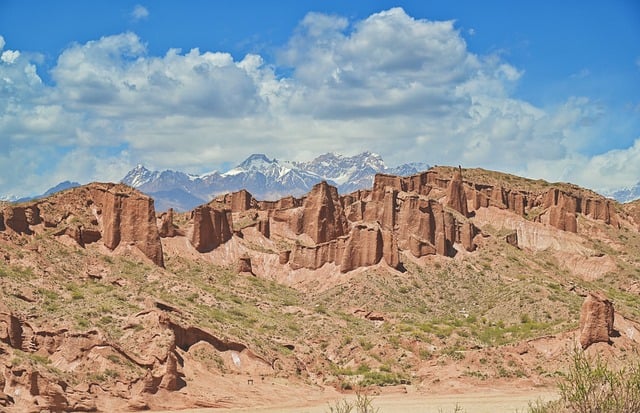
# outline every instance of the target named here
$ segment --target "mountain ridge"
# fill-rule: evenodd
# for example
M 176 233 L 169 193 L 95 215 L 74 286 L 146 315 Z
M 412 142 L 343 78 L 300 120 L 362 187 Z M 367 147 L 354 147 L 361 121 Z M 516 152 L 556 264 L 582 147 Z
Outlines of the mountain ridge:
M 300 196 L 310 191 L 315 184 L 324 181 L 336 187 L 341 194 L 371 187 L 375 173 L 388 173 L 406 176 L 428 169 L 429 165 L 422 163 L 403 164 L 393 168 L 388 168 L 380 155 L 367 151 L 353 156 L 346 156 L 335 153 L 326 153 L 306 162 L 300 162 L 272 159 L 264 154 L 253 154 L 227 172 L 222 173 L 215 171 L 200 176 L 172 170 L 152 171 L 140 164 L 127 173 L 121 182 L 133 187 L 155 198 L 157 210 L 166 210 L 170 208 L 180 211 L 189 210 L 200 204 L 205 203 L 219 195 L 244 189 L 252 193 L 257 199 L 274 200 L 287 196 Z

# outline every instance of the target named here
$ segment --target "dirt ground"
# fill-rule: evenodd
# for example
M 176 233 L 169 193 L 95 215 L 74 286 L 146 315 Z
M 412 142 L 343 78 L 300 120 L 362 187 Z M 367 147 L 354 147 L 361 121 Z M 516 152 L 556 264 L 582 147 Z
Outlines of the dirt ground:
M 444 394 L 424 394 L 408 388 L 406 393 L 394 393 L 372 396 L 374 408 L 379 408 L 379 413 L 394 412 L 419 413 L 494 413 L 499 412 L 526 413 L 530 403 L 539 400 L 547 401 L 558 397 L 557 393 L 551 388 L 517 390 L 506 388 L 485 389 L 480 391 Z M 353 401 L 356 395 L 343 395 L 337 394 L 327 394 L 327 400 L 315 399 L 306 402 L 303 397 L 295 396 L 290 402 L 267 407 L 235 408 L 214 408 L 181 410 L 182 413 L 219 413 L 223 412 L 236 413 L 322 413 L 329 412 L 330 406 L 335 406 L 336 402 L 345 399 Z M 168 413 L 168 411 L 157 413 Z

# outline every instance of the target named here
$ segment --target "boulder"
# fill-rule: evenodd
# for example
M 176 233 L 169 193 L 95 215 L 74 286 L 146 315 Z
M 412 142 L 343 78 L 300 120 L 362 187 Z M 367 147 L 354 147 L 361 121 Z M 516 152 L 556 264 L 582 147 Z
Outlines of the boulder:
M 613 332 L 614 316 L 614 310 L 612 302 L 603 294 L 598 292 L 591 292 L 586 297 L 581 308 L 580 321 L 580 344 L 584 350 L 592 344 L 600 342 L 608 343 Z

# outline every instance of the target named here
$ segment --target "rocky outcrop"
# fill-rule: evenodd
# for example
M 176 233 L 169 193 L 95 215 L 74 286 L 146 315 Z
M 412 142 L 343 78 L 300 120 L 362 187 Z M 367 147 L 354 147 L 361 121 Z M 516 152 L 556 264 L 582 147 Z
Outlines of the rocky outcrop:
M 153 199 L 136 191 L 120 186 L 90 188 L 93 198 L 101 207 L 98 212 L 102 221 L 102 238 L 104 245 L 113 250 L 121 244 L 134 246 L 140 250 L 158 266 L 164 266 L 163 259 L 162 247 L 157 226 Z
M 3 227 L 11 230 L 16 233 L 21 234 L 31 234 L 32 232 L 27 221 L 26 209 L 23 207 L 14 207 L 10 206 L 5 208 L 2 212 L 3 220 Z
M 369 266 L 377 264 L 383 258 L 383 240 L 381 232 L 378 227 L 373 227 L 363 224 L 359 224 L 354 226 L 347 240 L 341 262 L 340 267 L 340 272 L 347 272 L 357 268 Z
M 244 273 L 253 274 L 252 271 L 252 267 L 251 258 L 246 253 L 238 258 L 237 268 L 237 272 L 240 273 Z
M 193 229 L 191 239 L 191 244 L 200 252 L 207 252 L 211 251 L 231 238 L 232 219 L 231 212 L 227 210 L 220 210 L 214 209 L 206 205 L 204 205 L 195 209 L 192 213 Z
M 8 206 L 3 209 L 0 230 L 22 235 L 31 235 L 45 228 L 53 228 L 56 236 L 66 235 L 76 241 L 79 246 L 84 246 L 101 240 L 111 251 L 122 245 L 136 248 L 157 265 L 163 266 L 163 254 L 156 219 L 153 199 L 125 185 L 94 183 L 66 191 L 22 206 Z
M 459 170 L 455 172 L 453 177 L 449 183 L 447 189 L 447 206 L 453 209 L 461 214 L 465 217 L 469 216 L 468 215 L 468 211 L 467 200 L 465 191 L 463 183 L 462 171 L 460 167 Z
M 166 238 L 175 237 L 177 234 L 177 229 L 174 225 L 173 220 L 174 216 L 174 212 L 171 207 L 167 212 L 161 214 L 158 220 L 158 226 L 159 236 L 162 238 Z
M 339 196 L 336 188 L 324 181 L 315 185 L 304 201 L 303 205 L 302 220 L 302 231 L 308 235 L 316 243 L 323 243 L 337 238 L 346 234 L 348 226 Z M 299 231 L 301 228 L 295 228 Z
M 603 342 L 608 343 L 614 331 L 613 327 L 614 323 L 614 310 L 612 302 L 607 299 L 602 293 L 596 292 L 590 292 L 587 296 L 581 308 L 580 321 L 580 343 L 583 349 L 585 349 L 594 343 Z
M 290 255 L 289 264 L 292 269 L 299 269 L 303 268 L 312 269 L 318 269 L 328 263 L 332 263 L 341 262 L 347 237 L 342 237 L 337 239 L 327 242 L 310 246 L 300 244 L 296 244 L 292 250 Z

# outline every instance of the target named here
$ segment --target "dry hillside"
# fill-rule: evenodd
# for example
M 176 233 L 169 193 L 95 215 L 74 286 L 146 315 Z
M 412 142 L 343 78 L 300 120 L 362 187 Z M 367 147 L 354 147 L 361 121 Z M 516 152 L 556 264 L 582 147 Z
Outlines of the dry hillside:
M 269 405 L 285 401 L 294 393 L 321 399 L 326 388 L 344 391 L 366 385 L 372 392 L 392 385 L 399 391 L 408 385 L 419 391 L 460 390 L 500 385 L 527 388 L 552 384 L 565 367 L 571 350 L 579 344 L 581 306 L 589 291 L 601 292 L 612 301 L 617 315 L 609 342 L 597 343 L 587 349 L 620 363 L 637 354 L 640 336 L 640 219 L 638 202 L 622 205 L 570 184 L 552 184 L 489 171 L 438 167 L 409 178 L 378 175 L 372 189 L 341 196 L 330 185 L 318 184 L 307 196 L 271 202 L 258 201 L 245 191 L 226 195 L 187 213 L 157 215 L 150 198 L 124 185 L 94 183 L 22 205 L 4 205 L 0 214 L 0 404 L 12 411 L 99 411 Z

